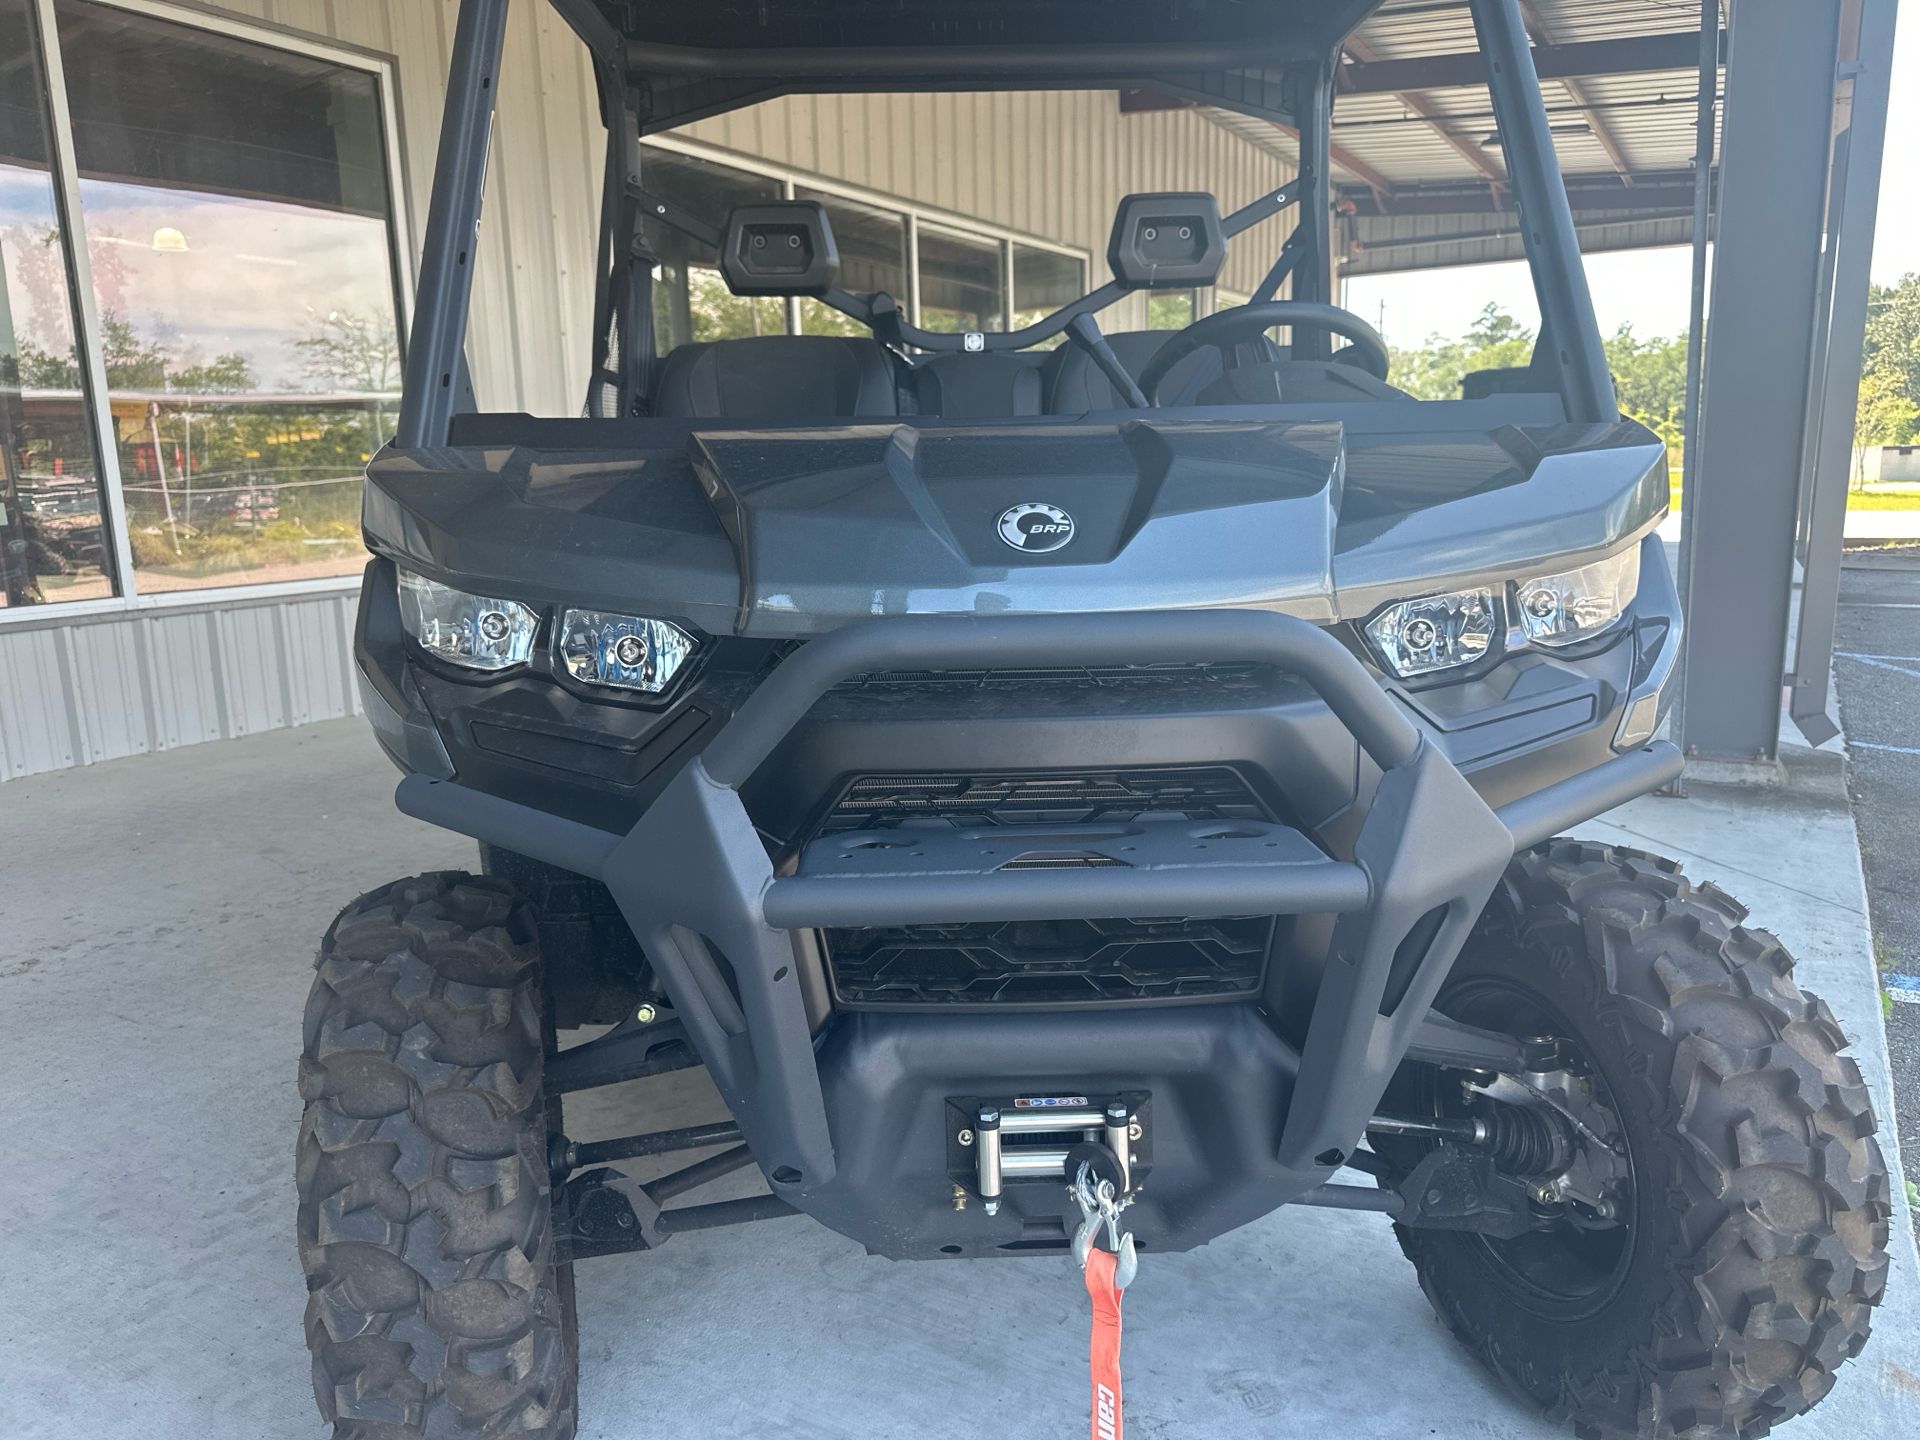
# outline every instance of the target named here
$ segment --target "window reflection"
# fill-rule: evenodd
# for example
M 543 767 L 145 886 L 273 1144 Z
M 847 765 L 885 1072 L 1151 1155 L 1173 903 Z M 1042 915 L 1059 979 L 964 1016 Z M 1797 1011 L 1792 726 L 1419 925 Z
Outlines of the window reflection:
M 1197 293 L 1191 289 L 1150 293 L 1147 300 L 1148 328 L 1156 330 L 1173 330 L 1185 328 L 1193 323 L 1196 317 Z
M 0 56 L 15 57 L 0 66 L 0 608 L 110 597 L 116 592 L 103 518 L 100 474 L 77 351 L 72 292 L 61 246 L 48 162 L 47 131 L 25 0 L 0 0 Z
M 828 214 L 840 259 L 839 288 L 858 294 L 886 293 L 904 306 L 908 295 L 906 226 L 902 215 L 829 194 L 801 188 L 795 193 L 798 199 L 820 201 Z M 799 304 L 801 333 L 852 336 L 869 336 L 869 328 L 815 299 L 802 299 Z
M 785 301 L 777 297 L 741 297 L 733 295 L 718 271 L 718 253 L 678 230 L 651 219 L 643 221 L 643 234 L 660 261 L 653 294 L 656 354 L 663 355 L 686 343 L 786 333 Z M 780 200 L 781 184 L 768 178 L 649 146 L 643 154 L 643 184 L 646 190 L 720 229 L 734 206 Z
M 1082 295 L 1085 290 L 1085 263 L 1079 258 L 1014 242 L 1012 247 L 1015 313 L 1012 328 L 1019 329 L 1034 324 Z M 1059 345 L 1065 336 L 1056 336 L 1048 345 Z
M 995 331 L 1005 328 L 1006 297 L 1000 245 L 922 226 L 918 237 L 922 328 L 939 332 Z
M 63 1 L 58 8 L 74 125 L 82 204 L 136 578 L 142 593 L 352 574 L 365 562 L 359 536 L 360 471 L 389 434 L 397 411 L 400 370 L 381 113 L 373 75 L 103 6 Z

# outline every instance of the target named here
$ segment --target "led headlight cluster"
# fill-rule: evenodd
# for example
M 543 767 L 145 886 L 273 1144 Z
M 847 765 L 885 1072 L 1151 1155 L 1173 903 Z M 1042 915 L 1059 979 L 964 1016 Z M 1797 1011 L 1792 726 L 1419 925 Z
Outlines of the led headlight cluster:
M 532 656 L 541 618 L 538 611 L 518 601 L 470 594 L 405 570 L 398 570 L 398 599 L 403 628 L 428 654 L 457 667 L 496 673 L 526 663 Z M 552 643 L 559 663 L 573 680 L 656 695 L 666 690 L 692 657 L 699 642 L 687 632 L 669 621 L 589 610 L 562 609 Z
M 1637 547 L 1612 558 L 1571 571 L 1523 580 L 1516 587 L 1518 620 L 1529 642 L 1550 646 L 1564 646 L 1588 639 L 1608 629 L 1619 619 L 1636 594 L 1639 582 L 1639 551 Z
M 453 665 L 494 672 L 525 663 L 531 654 L 539 617 L 536 611 L 517 601 L 469 594 L 402 569 L 398 573 L 399 610 L 404 628 L 428 653 Z
M 696 643 L 688 633 L 668 621 L 595 611 L 566 609 L 561 617 L 557 649 L 568 674 L 578 681 L 657 694 L 665 689 L 690 658 Z
M 1472 589 L 1396 603 L 1383 610 L 1366 625 L 1366 634 L 1383 661 L 1397 676 L 1411 678 L 1472 663 L 1488 653 L 1501 629 L 1498 594 L 1492 589 Z
M 1513 615 L 1513 643 L 1554 647 L 1573 645 L 1600 635 L 1614 626 L 1632 603 L 1639 585 L 1639 551 L 1635 547 L 1607 560 L 1573 570 L 1527 578 L 1511 586 L 1484 587 L 1403 601 L 1387 606 L 1364 625 L 1366 638 L 1386 668 L 1399 678 L 1410 679 L 1469 665 L 1491 653 L 1506 630 L 1505 614 Z

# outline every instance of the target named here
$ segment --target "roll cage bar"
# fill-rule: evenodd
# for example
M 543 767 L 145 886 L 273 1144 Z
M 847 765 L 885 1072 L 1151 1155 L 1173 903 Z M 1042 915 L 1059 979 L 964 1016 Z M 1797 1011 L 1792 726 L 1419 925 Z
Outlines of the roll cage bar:
M 638 7 L 595 0 L 550 0 L 592 52 L 608 135 L 596 285 L 594 394 L 616 393 L 619 414 L 632 414 L 649 387 L 655 358 L 651 298 L 652 255 L 641 232 L 643 135 L 785 94 L 1028 88 L 1149 88 L 1291 126 L 1300 134 L 1300 175 L 1229 218 L 1234 234 L 1297 199 L 1304 218 L 1281 248 L 1261 292 L 1293 275 L 1295 299 L 1332 303 L 1330 128 L 1339 45 L 1381 0 L 1278 1 L 1257 11 L 1277 17 L 1270 31 L 1255 36 L 1220 22 L 1246 20 L 1250 7 L 1221 7 L 1188 19 L 1177 33 L 1153 34 L 1152 17 L 1171 13 L 1151 0 L 1101 0 L 1107 43 L 1072 45 L 1047 32 L 1049 10 L 1024 0 L 929 0 L 881 9 L 905 40 L 860 45 L 795 43 L 802 18 L 824 18 L 830 0 L 789 0 L 788 44 L 679 44 L 675 25 L 712 40 L 713 6 L 687 4 Z M 509 0 L 461 0 L 395 441 L 402 449 L 445 446 L 452 415 L 472 405 L 463 349 Z M 1613 421 L 1617 407 L 1518 0 L 1465 0 L 1476 28 L 1542 319 L 1535 365 L 1555 377 L 1569 421 Z M 1009 349 L 1051 338 L 1118 297 L 1105 285 L 1033 327 L 983 338 L 986 349 Z M 919 349 L 950 348 L 954 338 L 920 330 L 860 297 L 838 292 L 828 302 Z M 962 9 L 994 36 L 993 43 L 936 43 Z M 1330 336 L 1302 331 L 1300 358 L 1327 358 Z M 641 16 L 665 17 L 643 31 Z

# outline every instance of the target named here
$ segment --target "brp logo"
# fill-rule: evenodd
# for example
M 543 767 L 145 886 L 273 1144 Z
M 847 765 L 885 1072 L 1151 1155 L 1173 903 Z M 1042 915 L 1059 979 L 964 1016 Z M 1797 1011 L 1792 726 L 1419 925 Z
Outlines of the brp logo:
M 998 532 L 1003 541 L 1014 549 L 1033 554 L 1055 551 L 1069 543 L 1075 535 L 1075 524 L 1070 514 L 1055 506 L 1042 503 L 1025 503 L 1012 507 L 1003 513 L 997 523 Z

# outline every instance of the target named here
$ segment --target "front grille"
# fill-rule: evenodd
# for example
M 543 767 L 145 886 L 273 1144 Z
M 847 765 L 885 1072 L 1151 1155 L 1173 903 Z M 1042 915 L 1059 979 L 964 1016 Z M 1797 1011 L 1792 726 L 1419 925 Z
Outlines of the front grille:
M 1273 923 L 1269 916 L 1200 920 L 1169 917 L 1146 921 L 1082 920 L 828 930 L 823 937 L 837 998 L 844 1007 L 865 1009 L 934 1006 L 1058 1006 L 1244 998 L 1261 989 Z M 1213 766 L 1038 774 L 890 775 L 862 777 L 849 784 L 816 833 L 826 835 L 944 822 L 966 827 L 1055 827 L 1066 824 L 1123 823 L 1149 815 L 1208 820 L 1273 818 L 1239 771 Z M 1106 856 L 1057 854 L 1009 863 L 1008 869 L 1119 864 Z
M 905 775 L 862 777 L 849 786 L 820 828 L 821 835 L 890 827 L 908 819 L 941 818 L 972 827 L 987 825 L 1117 823 L 1152 814 L 1211 820 L 1272 818 L 1240 774 L 1227 766 L 1042 774 Z

